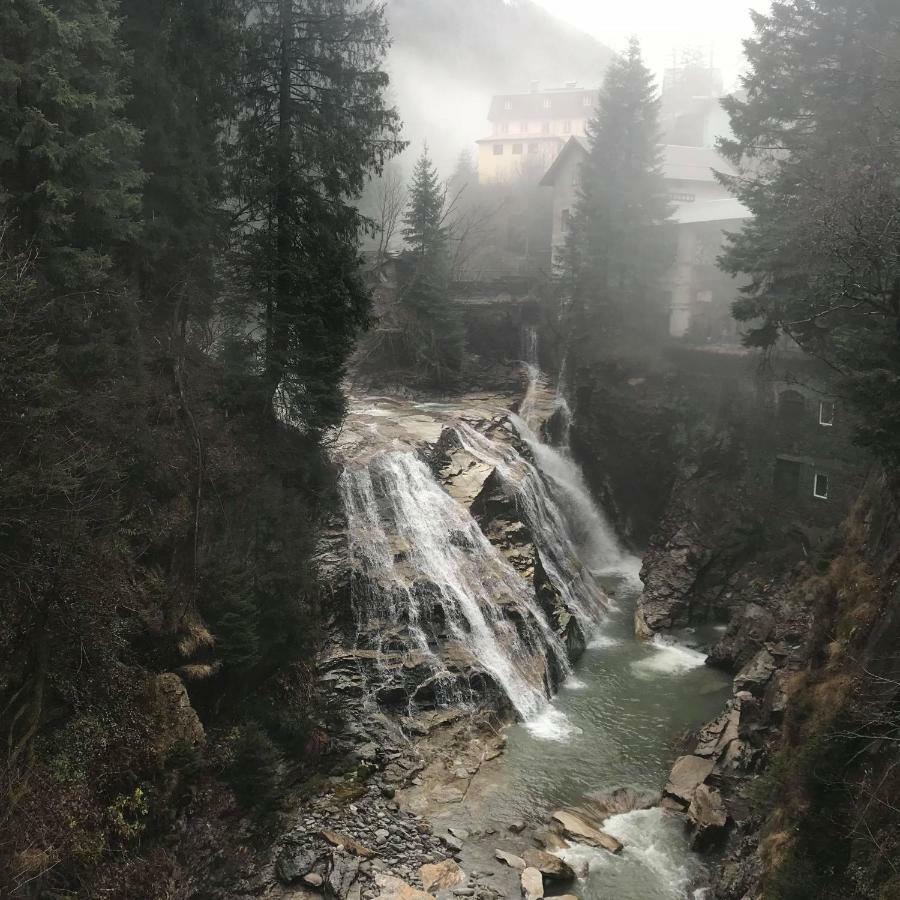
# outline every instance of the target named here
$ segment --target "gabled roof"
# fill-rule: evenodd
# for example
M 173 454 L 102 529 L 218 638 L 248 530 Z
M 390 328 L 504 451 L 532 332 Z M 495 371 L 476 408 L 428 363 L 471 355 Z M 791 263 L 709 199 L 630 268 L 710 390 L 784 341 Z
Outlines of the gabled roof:
M 576 154 L 582 157 L 586 157 L 588 153 L 588 145 L 586 139 L 580 136 L 571 136 L 560 151 L 538 184 L 542 186 L 552 186 L 555 182 L 557 176 L 563 164 L 572 154 Z
M 733 167 L 712 148 L 674 145 L 663 145 L 663 178 L 673 181 L 686 181 L 715 182 L 713 170 L 727 174 L 735 174 Z M 540 181 L 542 186 L 552 186 L 562 165 L 573 152 L 586 157 L 588 150 L 587 140 L 580 136 L 572 136 L 565 145 Z
M 584 118 L 593 114 L 598 94 L 597 89 L 561 89 L 559 90 L 541 91 L 519 94 L 496 95 L 492 97 L 488 118 L 491 122 L 527 119 L 571 119 Z M 591 105 L 585 106 L 584 96 L 591 97 Z M 544 104 L 547 100 L 551 101 L 548 109 Z M 508 103 L 510 109 L 505 108 Z

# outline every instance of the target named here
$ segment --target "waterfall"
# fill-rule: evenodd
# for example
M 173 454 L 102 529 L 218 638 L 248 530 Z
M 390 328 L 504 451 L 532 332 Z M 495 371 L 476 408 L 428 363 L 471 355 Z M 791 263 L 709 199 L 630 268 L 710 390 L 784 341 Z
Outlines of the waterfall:
M 406 642 L 404 666 L 423 665 L 442 688 L 438 702 L 464 701 L 439 650 L 434 622 L 442 622 L 450 643 L 462 648 L 473 666 L 482 668 L 504 692 L 520 718 L 526 722 L 545 712 L 551 684 L 571 672 L 565 650 L 536 605 L 532 588 L 486 538 L 468 511 L 446 494 L 427 467 L 411 452 L 387 452 L 375 457 L 363 468 L 343 471 L 341 488 L 348 519 L 351 562 L 355 572 L 353 598 L 366 640 L 373 641 L 381 665 Z
M 528 325 L 523 328 L 523 337 L 524 357 L 522 362 L 526 370 L 527 378 L 527 385 L 525 394 L 519 407 L 519 414 L 524 421 L 532 423 L 536 415 L 536 403 L 542 380 L 542 375 L 539 364 L 538 353 L 538 335 L 535 326 Z

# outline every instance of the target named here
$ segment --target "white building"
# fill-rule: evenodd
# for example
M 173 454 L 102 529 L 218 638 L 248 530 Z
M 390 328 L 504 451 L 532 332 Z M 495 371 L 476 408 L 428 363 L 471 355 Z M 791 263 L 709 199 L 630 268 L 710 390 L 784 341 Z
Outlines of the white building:
M 672 337 L 688 337 L 708 343 L 729 343 L 736 340 L 735 326 L 730 314 L 730 305 L 736 294 L 735 283 L 717 268 L 716 259 L 722 249 L 725 231 L 736 231 L 751 213 L 716 180 L 714 171 L 733 175 L 732 166 L 712 148 L 665 145 L 663 149 L 663 172 L 669 196 L 674 206 L 673 219 L 677 226 L 677 248 L 675 261 L 666 279 L 665 287 L 669 295 L 669 330 Z M 567 141 L 539 183 L 554 190 L 552 244 L 555 258 L 562 245 L 577 198 L 581 166 L 588 153 L 587 141 L 581 136 L 573 136 Z

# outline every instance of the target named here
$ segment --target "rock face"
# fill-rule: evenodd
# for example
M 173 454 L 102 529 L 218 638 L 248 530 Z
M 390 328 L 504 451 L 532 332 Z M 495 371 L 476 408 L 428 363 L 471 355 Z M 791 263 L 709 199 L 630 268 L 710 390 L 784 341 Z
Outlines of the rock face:
M 163 750 L 179 743 L 195 746 L 202 746 L 206 740 L 205 730 L 196 712 L 192 706 L 185 686 L 180 677 L 172 672 L 166 672 L 158 675 L 153 679 L 152 690 L 157 712 L 158 748 Z
M 687 818 L 691 832 L 691 848 L 702 853 L 711 849 L 724 840 L 728 816 L 723 799 L 719 791 L 704 784 L 699 784 L 695 790 L 687 814 Z
M 741 669 L 755 655 L 772 633 L 775 623 L 775 618 L 772 612 L 756 603 L 749 603 L 734 615 L 725 634 L 709 653 L 708 664 L 726 668 Z
M 561 826 L 564 834 L 573 840 L 603 849 L 613 853 L 618 853 L 623 849 L 623 845 L 614 837 L 602 831 L 574 812 L 563 810 L 557 810 L 552 815 L 552 819 Z
M 527 900 L 541 900 L 544 896 L 544 890 L 543 879 L 541 873 L 538 869 L 529 867 L 522 872 L 521 879 L 522 896 Z
M 281 883 L 289 884 L 293 883 L 310 873 L 325 856 L 323 852 L 298 846 L 294 844 L 287 844 L 277 856 L 275 870 L 276 876 Z
M 574 879 L 576 874 L 573 868 L 563 860 L 551 854 L 537 849 L 529 848 L 523 854 L 523 859 L 526 867 L 538 869 L 545 880 L 556 881 L 569 881 Z
M 665 794 L 687 805 L 692 801 L 694 794 L 697 789 L 713 771 L 714 763 L 711 759 L 693 755 L 689 755 L 678 758 L 672 769 L 667 783 L 664 789 Z

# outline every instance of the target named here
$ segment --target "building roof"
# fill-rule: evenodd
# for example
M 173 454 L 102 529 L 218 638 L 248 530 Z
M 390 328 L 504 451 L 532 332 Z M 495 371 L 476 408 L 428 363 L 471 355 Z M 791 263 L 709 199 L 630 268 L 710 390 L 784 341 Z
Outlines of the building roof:
M 495 95 L 492 99 L 488 116 L 488 120 L 492 122 L 503 121 L 545 119 L 572 119 L 583 118 L 593 114 L 595 99 L 598 95 L 598 90 L 581 88 L 538 91 L 520 94 Z M 591 98 L 591 105 L 585 107 L 584 100 L 585 95 Z M 544 105 L 547 100 L 551 101 L 549 108 Z M 510 107 L 506 110 L 507 103 Z
M 744 220 L 752 217 L 752 213 L 736 197 L 703 200 L 677 205 L 671 219 L 678 224 L 687 224 Z
M 714 148 L 673 145 L 663 145 L 663 175 L 666 180 L 679 181 L 698 181 L 711 183 L 715 181 L 714 171 L 730 174 L 735 174 L 733 167 Z M 588 154 L 588 144 L 586 138 L 579 136 L 572 136 L 560 152 L 543 177 L 540 183 L 544 186 L 552 186 L 560 168 L 571 153 Z
M 715 180 L 713 170 L 730 175 L 737 174 L 730 163 L 713 148 L 675 145 L 664 145 L 663 169 L 665 178 L 670 180 L 711 182 Z

